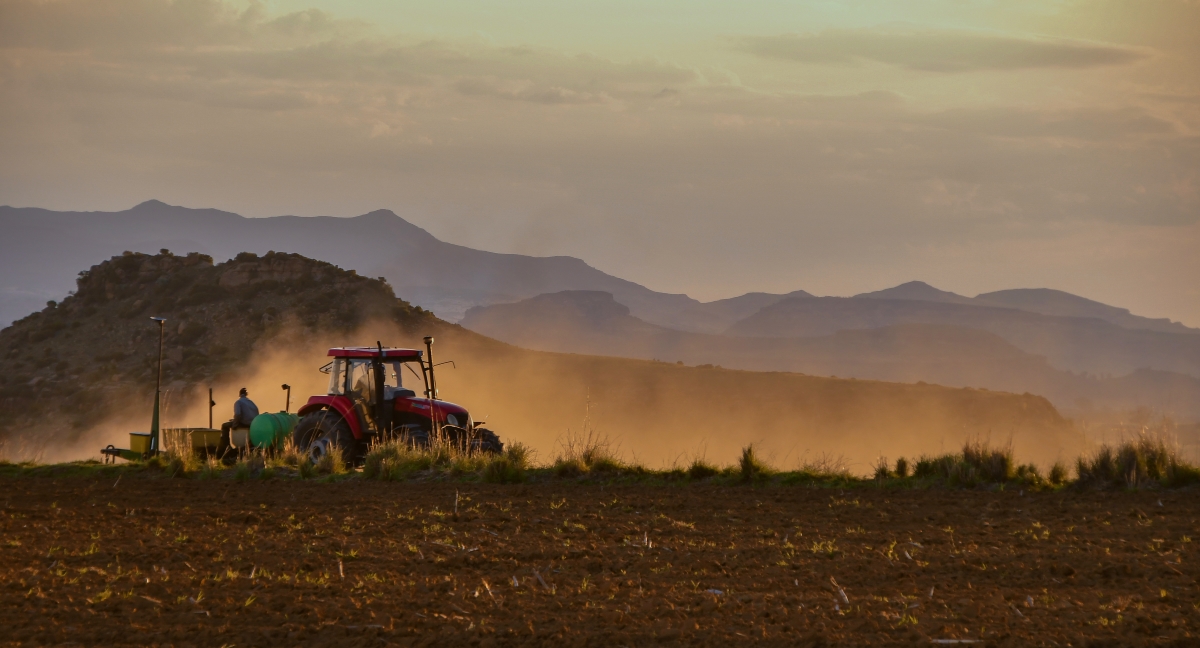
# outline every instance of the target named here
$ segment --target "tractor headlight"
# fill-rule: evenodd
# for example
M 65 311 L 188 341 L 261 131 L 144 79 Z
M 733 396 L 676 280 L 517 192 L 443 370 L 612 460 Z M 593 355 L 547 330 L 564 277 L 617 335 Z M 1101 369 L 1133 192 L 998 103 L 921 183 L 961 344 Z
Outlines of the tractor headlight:
M 447 414 L 446 420 L 449 425 L 455 426 L 459 426 L 459 422 L 457 417 L 453 414 Z

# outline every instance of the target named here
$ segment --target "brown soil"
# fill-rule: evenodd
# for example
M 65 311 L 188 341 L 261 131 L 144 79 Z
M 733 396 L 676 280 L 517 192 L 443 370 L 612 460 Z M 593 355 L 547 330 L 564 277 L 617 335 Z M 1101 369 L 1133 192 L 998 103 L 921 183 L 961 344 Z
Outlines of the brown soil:
M 1200 640 L 1200 498 L 1188 491 L 1108 494 L 852 490 L 699 486 L 392 484 L 351 480 L 340 483 L 171 480 L 129 475 L 114 484 L 112 478 L 6 478 L 0 540 L 0 641 L 7 645 L 83 644 L 88 645 L 508 645 L 512 644 L 645 645 L 656 640 L 716 646 L 747 640 L 780 645 L 934 643 L 946 639 L 981 639 L 984 645 L 1196 645 Z

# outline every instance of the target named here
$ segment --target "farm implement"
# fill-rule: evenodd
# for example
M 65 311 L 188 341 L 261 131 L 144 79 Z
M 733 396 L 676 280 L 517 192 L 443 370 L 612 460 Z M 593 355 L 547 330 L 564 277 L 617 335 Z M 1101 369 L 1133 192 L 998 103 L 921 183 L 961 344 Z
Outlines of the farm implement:
M 339 347 L 328 349 L 329 362 L 319 369 L 330 377 L 326 394 L 311 396 L 295 415 L 290 412 L 290 385 L 283 385 L 289 396 L 283 412 L 259 414 L 248 427 L 234 427 L 226 433 L 213 427 L 211 409 L 214 404 L 209 391 L 209 427 L 160 429 L 162 319 L 155 318 L 160 324 L 159 375 L 150 432 L 131 432 L 129 448 L 105 447 L 100 451 L 107 463 L 119 458 L 132 461 L 147 459 L 169 448 L 188 448 L 202 457 L 214 456 L 229 461 L 251 450 L 270 451 L 282 449 L 289 439 L 306 456 L 315 463 L 339 447 L 347 464 L 360 463 L 372 443 L 395 441 L 422 448 L 441 442 L 469 452 L 501 453 L 503 446 L 498 436 L 475 422 L 466 408 L 438 398 L 432 350 L 433 337 L 424 338 L 426 350 L 388 347 Z M 404 371 L 419 380 L 423 396 L 404 386 Z

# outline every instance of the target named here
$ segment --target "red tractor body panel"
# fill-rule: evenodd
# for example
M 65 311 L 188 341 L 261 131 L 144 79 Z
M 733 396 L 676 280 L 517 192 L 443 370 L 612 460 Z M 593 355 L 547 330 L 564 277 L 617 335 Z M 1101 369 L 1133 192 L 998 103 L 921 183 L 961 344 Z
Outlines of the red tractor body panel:
M 353 403 L 348 397 L 337 395 L 327 395 L 325 396 L 312 396 L 304 406 L 298 410 L 298 416 L 302 417 L 311 412 L 322 409 L 331 409 L 339 413 L 346 421 L 354 437 L 360 440 L 364 437 L 357 418 L 354 414 Z
M 454 415 L 457 421 L 457 426 L 466 428 L 469 417 L 468 410 L 456 404 L 443 401 L 431 401 L 436 418 L 430 414 L 431 404 L 430 399 L 415 397 L 401 397 L 394 400 L 395 411 L 409 413 L 436 420 L 439 425 L 448 424 L 447 415 Z M 353 401 L 348 397 L 339 395 L 312 396 L 305 405 L 298 410 L 298 415 L 302 417 L 308 413 L 322 409 L 330 409 L 339 413 L 346 421 L 355 439 L 362 440 L 365 436 L 353 409 Z
M 414 360 L 423 357 L 423 352 L 418 350 L 398 348 L 382 348 L 382 354 L 378 347 L 340 347 L 329 349 L 328 357 L 355 358 L 379 358 L 399 360 Z
M 455 404 L 438 400 L 432 401 L 432 406 L 435 411 L 436 419 L 430 414 L 431 403 L 430 399 L 415 397 L 398 398 L 394 401 L 395 405 L 395 411 L 416 414 L 436 420 L 440 424 L 447 424 L 447 415 L 454 415 L 458 419 L 457 426 L 466 427 L 466 419 L 469 415 L 467 409 Z

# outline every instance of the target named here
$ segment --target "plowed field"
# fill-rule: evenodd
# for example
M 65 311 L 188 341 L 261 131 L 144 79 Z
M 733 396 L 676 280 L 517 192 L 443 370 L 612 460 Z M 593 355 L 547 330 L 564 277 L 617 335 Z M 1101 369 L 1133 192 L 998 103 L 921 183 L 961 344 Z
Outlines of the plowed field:
M 1200 496 L 1194 491 L 1124 493 L 1044 493 L 710 486 L 610 485 L 563 483 L 502 486 L 443 483 L 414 483 L 188 480 L 129 475 L 124 478 L 5 478 L 0 526 L 0 642 L 9 645 L 518 645 L 644 645 L 659 641 L 702 645 L 939 644 L 976 640 L 981 645 L 1200 645 Z

